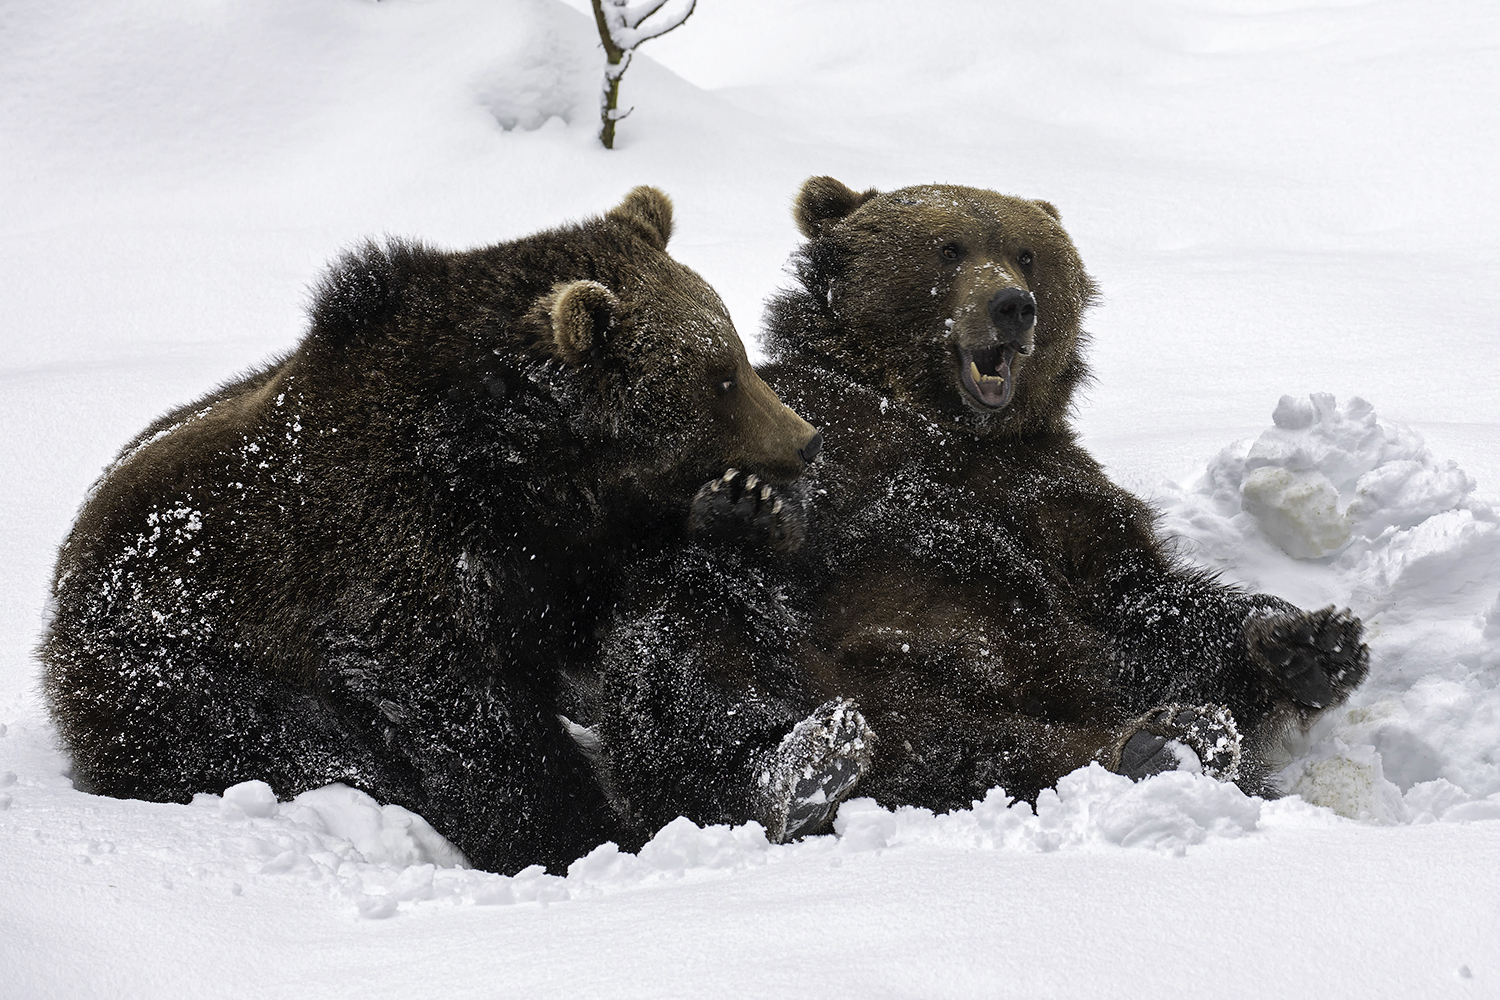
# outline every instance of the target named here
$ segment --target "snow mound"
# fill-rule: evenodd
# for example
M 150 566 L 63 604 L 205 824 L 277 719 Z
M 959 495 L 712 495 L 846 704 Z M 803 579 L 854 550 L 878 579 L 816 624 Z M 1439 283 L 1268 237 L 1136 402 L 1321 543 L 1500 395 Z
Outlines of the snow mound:
M 1039 798 L 1035 812 L 996 789 L 970 809 L 939 815 L 916 807 L 887 811 L 868 798 L 846 802 L 835 825 L 837 833 L 783 845 L 770 845 L 760 824 L 701 827 L 682 817 L 666 825 L 635 855 L 608 842 L 572 864 L 565 876 L 550 875 L 537 865 L 509 877 L 466 868 L 462 855 L 419 817 L 396 805 L 381 805 L 363 793 L 337 783 L 279 803 L 267 784 L 253 780 L 228 788 L 222 796 L 198 795 L 188 810 L 220 829 L 214 837 L 225 860 L 220 875 L 249 883 L 268 877 L 288 876 L 322 886 L 366 918 L 387 918 L 419 904 L 496 905 L 563 902 L 664 883 L 710 879 L 809 856 L 933 847 L 1030 852 L 1138 848 L 1178 855 L 1210 839 L 1239 837 L 1256 830 L 1263 803 L 1228 785 L 1182 770 L 1136 783 L 1094 765 L 1070 775 Z
M 869 799 L 855 799 L 842 805 L 836 824 L 844 849 L 852 851 L 880 849 L 916 843 L 990 850 L 1050 851 L 1113 847 L 1152 849 L 1178 855 L 1211 838 L 1234 838 L 1257 829 L 1262 801 L 1245 796 L 1236 786 L 1185 771 L 1167 772 L 1137 783 L 1092 764 L 1063 778 L 1055 790 L 1044 790 L 1038 798 L 1035 812 L 1024 803 L 1012 803 L 1001 789 L 995 789 L 971 808 L 937 816 L 927 809 L 904 807 L 890 813 Z
M 227 789 L 223 796 L 196 796 L 193 807 L 210 808 L 229 829 L 221 850 L 237 857 L 244 877 L 290 876 L 325 886 L 363 918 L 384 919 L 423 904 L 482 906 L 559 903 L 670 883 L 705 881 L 806 858 L 891 851 L 945 849 L 1031 853 L 1141 849 L 1179 856 L 1204 843 L 1254 835 L 1272 815 L 1279 825 L 1323 825 L 1335 821 L 1330 811 L 1296 799 L 1268 803 L 1227 784 L 1187 771 L 1167 772 L 1137 783 L 1094 764 L 1074 772 L 1040 795 L 1034 810 L 996 788 L 970 808 L 939 815 L 913 806 L 888 811 L 867 797 L 844 802 L 834 826 L 836 833 L 773 846 L 759 824 L 699 826 L 682 817 L 666 825 L 635 855 L 607 842 L 573 863 L 565 876 L 550 875 L 537 865 L 509 877 L 465 868 L 462 855 L 416 815 L 341 785 L 331 785 L 278 804 L 267 785 L 253 780 Z M 1372 822 L 1463 822 L 1500 818 L 1500 794 L 1479 800 L 1446 780 L 1426 782 L 1404 795 L 1381 776 L 1378 755 L 1372 748 L 1343 748 L 1306 765 L 1298 791 L 1338 812 Z
M 284 814 L 292 824 L 348 842 L 363 860 L 370 863 L 398 865 L 432 864 L 441 867 L 468 867 L 464 856 L 420 816 L 396 804 L 381 804 L 364 793 L 338 783 L 303 793 L 284 806 L 276 806 L 270 787 L 256 780 L 226 790 L 221 813 L 231 813 L 237 807 L 244 808 L 237 792 L 252 786 L 258 802 L 271 801 L 276 811 L 265 815 Z
M 493 38 L 483 40 L 490 52 L 475 51 L 474 64 L 485 68 L 476 72 L 478 99 L 504 130 L 534 131 L 555 118 L 568 125 L 578 118 L 591 122 L 596 110 L 601 62 L 596 45 L 575 13 L 555 4 L 538 5 L 526 10 L 530 23 L 509 26 L 499 37 L 509 44 L 508 52 L 495 53 Z M 469 13 L 481 18 L 485 13 L 477 8 Z
M 1356 560 L 1374 549 L 1411 548 L 1432 549 L 1432 543 L 1412 542 L 1415 536 L 1452 534 L 1452 527 L 1425 527 L 1433 520 L 1483 525 L 1482 534 L 1494 537 L 1496 517 L 1489 507 L 1473 498 L 1476 482 L 1451 461 L 1437 462 L 1416 430 L 1378 418 L 1371 403 L 1355 396 L 1340 406 L 1332 394 L 1316 393 L 1302 399 L 1283 395 L 1272 414 L 1273 425 L 1252 442 L 1234 443 L 1211 460 L 1203 477 L 1187 493 L 1195 510 L 1170 522 L 1173 532 L 1212 556 L 1227 556 L 1234 544 L 1258 535 L 1294 559 L 1320 559 L 1343 554 Z
M 1186 487 L 1171 486 L 1158 498 L 1164 532 L 1177 538 L 1185 554 L 1254 589 L 1269 590 L 1308 608 L 1331 604 L 1349 607 L 1365 621 L 1372 654 L 1371 675 L 1343 714 L 1336 713 L 1302 745 L 1287 746 L 1286 788 L 1350 817 L 1379 822 L 1403 822 L 1432 813 L 1425 802 L 1406 801 L 1421 785 L 1440 780 L 1472 799 L 1500 792 L 1500 520 L 1475 494 L 1477 482 L 1453 462 L 1437 460 L 1414 429 L 1379 417 L 1370 403 L 1355 396 L 1340 405 L 1330 393 L 1303 398 L 1283 396 L 1272 414 L 1273 425 L 1254 440 L 1233 443 L 1209 461 L 1203 475 Z
M 1210 839 L 1239 837 L 1256 830 L 1263 803 L 1228 785 L 1182 770 L 1136 783 L 1094 765 L 1069 775 L 1039 798 L 1035 812 L 996 789 L 971 808 L 942 815 L 910 807 L 891 812 L 867 798 L 845 802 L 835 825 L 837 834 L 784 845 L 770 845 L 760 824 L 701 827 L 682 817 L 666 825 L 635 855 L 606 843 L 572 864 L 565 876 L 550 875 L 536 865 L 509 877 L 465 868 L 463 856 L 419 817 L 398 806 L 380 804 L 363 793 L 336 783 L 278 804 L 269 786 L 255 780 L 228 788 L 222 796 L 198 795 L 190 809 L 205 810 L 227 830 L 217 838 L 235 877 L 291 876 L 323 886 L 365 918 L 386 918 L 418 904 L 497 905 L 564 902 L 668 882 L 705 880 L 809 856 L 933 847 L 1030 852 L 1138 848 L 1178 855 Z

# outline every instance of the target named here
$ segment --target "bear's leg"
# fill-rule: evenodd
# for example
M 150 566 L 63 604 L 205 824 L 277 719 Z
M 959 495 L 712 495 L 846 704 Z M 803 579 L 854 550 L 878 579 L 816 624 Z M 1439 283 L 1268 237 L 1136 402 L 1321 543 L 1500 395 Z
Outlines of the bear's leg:
M 1072 771 L 1095 762 L 1135 780 L 1197 761 L 1202 772 L 1225 782 L 1235 779 L 1241 753 L 1239 735 L 1229 714 L 1219 706 L 1164 706 L 1127 723 L 1085 719 L 1058 721 L 1015 712 L 976 713 L 961 706 L 944 712 L 929 703 L 921 714 L 910 710 L 871 713 L 880 740 L 871 771 L 858 788 L 887 808 L 915 805 L 940 811 L 967 807 L 997 786 L 1013 799 L 1035 802 L 1038 794 Z
M 757 554 L 734 546 L 689 544 L 679 551 L 635 565 L 601 639 L 597 691 L 578 721 L 598 730 L 600 760 L 620 813 L 646 838 L 679 814 L 700 823 L 762 822 L 774 837 L 810 832 L 831 813 L 831 805 L 848 793 L 868 753 L 863 724 L 855 710 L 817 691 L 797 659 L 810 634 L 805 599 L 789 581 L 763 573 Z
M 286 687 L 249 666 L 204 650 L 156 647 L 150 655 L 138 652 L 150 644 L 55 635 L 44 649 L 44 681 L 52 712 L 72 756 L 74 784 L 82 791 L 115 797 L 187 802 L 195 792 L 218 793 L 233 784 L 250 779 L 267 781 L 282 798 L 357 774 L 373 779 L 379 775 L 364 747 L 316 699 Z
M 871 797 L 884 807 L 916 806 L 940 812 L 968 807 L 999 787 L 1011 799 L 1034 802 L 1038 794 L 1072 771 L 1096 762 L 1108 765 L 1111 751 L 1122 740 L 1122 725 L 1103 720 L 1056 721 L 1009 711 L 977 710 L 971 705 L 927 701 L 919 707 L 909 702 L 895 706 L 875 707 L 868 714 L 878 740 L 870 771 L 857 785 L 857 794 Z
M 789 696 L 760 677 L 734 677 L 730 674 L 766 663 L 719 635 L 694 636 L 696 621 L 653 615 L 646 620 L 627 621 L 610 635 L 604 649 L 599 697 L 589 710 L 599 736 L 598 761 L 621 816 L 644 840 L 678 815 L 702 824 L 766 821 L 766 792 L 759 780 L 782 742 L 808 714 L 807 699 Z M 789 750 L 781 766 L 769 768 L 778 776 L 817 761 L 810 748 L 799 754 Z M 650 637 L 642 641 L 641 628 L 649 629 Z
M 1362 641 L 1363 625 L 1349 613 L 1329 608 L 1307 613 L 1272 595 L 1243 593 L 1195 570 L 1123 557 L 1109 576 L 1118 592 L 1098 597 L 1090 606 L 1109 611 L 1094 622 L 1098 632 L 1112 636 L 1120 664 L 1119 687 L 1138 710 L 1160 704 L 1223 705 L 1229 710 L 1244 739 L 1244 755 L 1237 782 L 1249 792 L 1272 793 L 1263 783 L 1280 740 L 1288 732 L 1308 726 L 1317 715 L 1345 701 L 1368 672 L 1368 651 Z
M 447 713 L 428 728 L 420 718 L 400 738 L 403 749 L 422 761 L 419 798 L 400 803 L 418 812 L 458 846 L 474 866 L 509 876 L 533 864 L 542 864 L 551 874 L 564 875 L 571 863 L 608 840 L 630 849 L 636 846 L 622 830 L 586 753 L 558 718 L 527 705 L 524 694 L 510 698 L 504 711 L 496 711 L 486 696 L 473 698 L 466 707 L 463 694 L 446 705 Z M 483 735 L 454 752 L 437 741 L 456 745 L 451 737 L 457 725 L 481 725 Z
M 619 839 L 619 824 L 582 748 L 559 717 L 555 675 L 567 655 L 551 647 L 520 643 L 499 650 L 460 638 L 404 643 L 401 636 L 346 636 L 342 627 L 316 644 L 334 652 L 323 660 L 317 704 L 338 725 L 344 742 L 365 753 L 361 758 L 341 750 L 335 763 L 359 762 L 359 768 L 337 779 L 418 813 L 458 847 L 474 866 L 507 875 L 537 863 L 558 875 L 599 844 Z M 288 752 L 301 759 L 327 728 L 327 722 L 315 717 L 305 720 L 306 731 L 287 735 Z M 420 621 L 414 611 L 396 620 Z

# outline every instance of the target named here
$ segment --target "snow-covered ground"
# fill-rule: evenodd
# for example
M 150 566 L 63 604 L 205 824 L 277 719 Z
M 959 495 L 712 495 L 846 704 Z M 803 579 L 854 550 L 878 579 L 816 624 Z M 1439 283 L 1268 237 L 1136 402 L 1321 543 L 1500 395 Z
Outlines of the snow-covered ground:
M 1461 0 L 1062 0 L 1041 5 L 982 0 L 703 0 L 683 29 L 643 46 L 624 80 L 616 151 L 597 147 L 595 101 L 602 60 L 585 0 L 5 0 L 0 5 L 0 733 L 0 997 L 368 996 L 1149 996 L 1500 996 L 1500 518 L 1500 394 L 1492 386 L 1499 350 L 1500 9 Z M 86 488 L 119 447 L 154 416 L 297 340 L 307 289 L 328 257 L 364 235 L 395 232 L 454 247 L 495 241 L 610 207 L 635 183 L 660 185 L 678 204 L 673 252 L 719 288 L 748 342 L 796 238 L 788 205 L 801 179 L 825 172 L 857 187 L 960 182 L 1054 201 L 1106 295 L 1090 321 L 1097 381 L 1077 414 L 1086 441 L 1119 481 L 1156 500 L 1187 553 L 1235 578 L 1308 606 L 1349 605 L 1369 623 L 1372 676 L 1342 717 L 1287 760 L 1295 796 L 1267 803 L 1185 772 L 1134 785 L 1096 769 L 1075 773 L 1033 813 L 998 796 L 948 817 L 846 804 L 835 836 L 770 848 L 757 831 L 669 826 L 637 857 L 601 847 L 561 878 L 530 872 L 511 879 L 461 868 L 421 818 L 334 786 L 279 805 L 255 782 L 180 807 L 94 798 L 72 790 L 35 688 L 35 657 L 53 555 Z

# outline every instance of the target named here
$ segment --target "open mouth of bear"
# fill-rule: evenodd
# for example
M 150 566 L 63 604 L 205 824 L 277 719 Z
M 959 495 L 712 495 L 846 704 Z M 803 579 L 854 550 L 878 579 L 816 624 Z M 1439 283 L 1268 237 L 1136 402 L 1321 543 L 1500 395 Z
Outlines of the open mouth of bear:
M 990 409 L 1004 408 L 1012 399 L 1014 390 L 1014 380 L 1012 364 L 1017 353 L 1015 348 L 996 345 L 972 350 L 960 348 L 960 383 L 972 398 L 983 407 Z

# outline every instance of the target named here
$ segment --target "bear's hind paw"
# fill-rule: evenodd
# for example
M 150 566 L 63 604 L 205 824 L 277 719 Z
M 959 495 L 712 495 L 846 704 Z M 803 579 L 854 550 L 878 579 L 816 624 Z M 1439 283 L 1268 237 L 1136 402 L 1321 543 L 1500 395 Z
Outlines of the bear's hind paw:
M 757 774 L 764 805 L 763 819 L 768 839 L 775 844 L 820 831 L 832 818 L 840 804 L 870 767 L 875 738 L 854 702 L 839 698 L 823 704 L 806 719 L 797 724 L 765 761 Z
M 1201 773 L 1222 781 L 1233 781 L 1238 775 L 1241 753 L 1241 738 L 1231 713 L 1225 706 L 1193 706 L 1174 704 L 1154 709 L 1136 720 L 1115 747 L 1111 769 L 1136 781 L 1167 770 L 1194 769 L 1185 754 L 1195 758 Z

